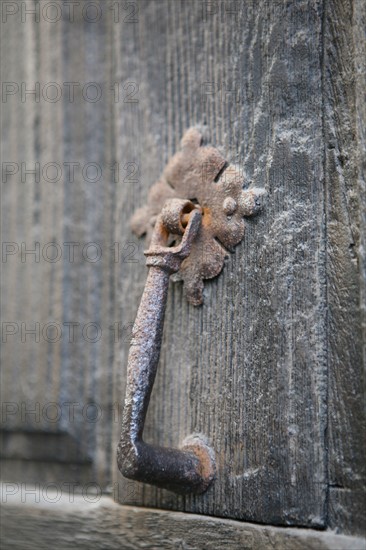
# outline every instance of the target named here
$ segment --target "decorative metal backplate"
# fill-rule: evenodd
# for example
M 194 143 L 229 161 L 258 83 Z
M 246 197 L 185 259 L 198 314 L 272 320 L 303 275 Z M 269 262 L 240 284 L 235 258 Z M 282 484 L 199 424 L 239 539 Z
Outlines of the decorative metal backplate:
M 256 189 L 243 190 L 243 177 L 235 167 L 228 164 L 218 150 L 210 146 L 202 146 L 202 136 L 198 129 L 192 128 L 186 132 L 181 141 L 181 151 L 175 154 L 167 165 L 161 177 L 151 188 L 146 205 L 135 212 L 130 225 L 137 236 L 146 235 L 149 244 L 156 220 L 166 200 L 172 198 L 188 199 L 199 204 L 202 209 L 202 223 L 194 242 L 189 256 L 184 260 L 177 274 L 173 275 L 174 280 L 183 280 L 186 297 L 192 305 L 200 305 L 203 301 L 203 280 L 213 278 L 221 272 L 227 254 L 243 239 L 245 228 L 243 217 L 255 214 L 260 208 L 260 192 Z

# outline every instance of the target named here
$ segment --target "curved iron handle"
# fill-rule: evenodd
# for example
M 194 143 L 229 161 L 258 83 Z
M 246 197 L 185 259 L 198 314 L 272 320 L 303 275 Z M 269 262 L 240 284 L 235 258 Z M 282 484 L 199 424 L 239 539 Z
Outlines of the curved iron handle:
M 203 493 L 213 480 L 215 471 L 213 454 L 211 450 L 199 436 L 188 438 L 181 449 L 164 448 L 151 445 L 144 442 L 142 437 L 147 410 L 159 360 L 170 274 L 178 271 L 183 260 L 189 255 L 193 241 L 199 229 L 202 215 L 201 208 L 186 200 L 170 199 L 166 204 L 156 223 L 150 247 L 146 253 L 149 272 L 133 329 L 128 361 L 127 385 L 121 437 L 117 452 L 118 466 L 124 477 L 148 483 L 180 493 Z M 170 233 L 183 234 L 181 242 L 178 246 L 170 247 L 164 246 Z

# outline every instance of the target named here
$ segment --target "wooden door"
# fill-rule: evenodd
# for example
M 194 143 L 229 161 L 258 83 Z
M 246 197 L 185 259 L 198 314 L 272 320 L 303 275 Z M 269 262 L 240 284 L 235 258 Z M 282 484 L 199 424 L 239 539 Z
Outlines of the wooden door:
M 359 0 L 317 1 L 143 0 L 130 2 L 81 2 L 72 9 L 60 4 L 45 10 L 45 3 L 8 3 L 3 14 L 3 36 L 7 51 L 3 64 L 3 240 L 3 388 L 3 481 L 11 483 L 75 483 L 81 495 L 87 484 L 95 484 L 97 492 L 111 494 L 121 510 L 130 505 L 273 525 L 337 530 L 350 535 L 362 534 L 365 472 L 363 463 L 365 417 L 362 406 L 364 336 L 361 329 L 365 302 L 363 149 L 364 85 L 364 3 Z M 242 170 L 245 183 L 265 190 L 262 213 L 246 222 L 246 237 L 229 258 L 221 275 L 205 285 L 205 304 L 197 309 L 186 302 L 180 283 L 170 283 L 162 352 L 145 431 L 148 442 L 175 447 L 190 433 L 204 433 L 216 453 L 217 474 L 213 485 L 203 496 L 183 496 L 123 479 L 116 465 L 130 333 L 145 282 L 144 241 L 133 234 L 129 224 L 132 213 L 146 202 L 148 193 L 189 126 L 199 126 L 206 139 Z

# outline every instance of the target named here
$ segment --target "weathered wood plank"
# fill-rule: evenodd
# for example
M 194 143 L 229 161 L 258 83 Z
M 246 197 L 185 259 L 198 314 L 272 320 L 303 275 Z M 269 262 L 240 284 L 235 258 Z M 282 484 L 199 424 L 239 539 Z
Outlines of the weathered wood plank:
M 317 526 L 325 524 L 326 471 L 324 437 L 326 425 L 326 388 L 325 248 L 322 111 L 322 4 L 318 2 L 218 2 L 209 14 L 203 2 L 139 1 L 138 23 L 124 26 L 116 38 L 116 65 L 123 82 L 131 79 L 139 84 L 138 104 L 116 104 L 118 159 L 137 161 L 142 175 L 138 184 L 118 188 L 117 234 L 136 241 L 128 229 L 131 212 L 146 201 L 148 189 L 158 177 L 169 156 L 177 150 L 183 131 L 190 126 L 207 124 L 209 141 L 220 148 L 227 159 L 243 167 L 246 186 L 250 181 L 267 191 L 263 213 L 248 224 L 244 242 L 238 246 L 219 278 L 207 284 L 204 307 L 196 310 L 185 303 L 180 285 L 171 285 L 160 366 L 149 412 L 145 438 L 159 444 L 176 446 L 190 433 L 201 432 L 208 436 L 216 453 L 218 472 L 214 486 L 203 496 L 185 498 L 144 486 L 130 503 L 265 522 Z M 146 275 L 142 263 L 118 266 L 118 290 L 122 324 L 133 322 Z M 116 369 L 116 397 L 123 397 L 128 345 L 124 344 Z
M 57 550 L 77 549 L 114 550 L 133 550 L 144 548 L 164 550 L 178 549 L 193 550 L 206 550 L 220 548 L 231 550 L 346 550 L 365 550 L 365 539 L 306 529 L 283 528 L 268 526 L 263 526 L 204 516 L 131 507 L 119 505 L 107 497 L 103 497 L 95 503 L 87 502 L 80 496 L 74 495 L 71 502 L 69 496 L 64 495 L 53 503 L 42 501 L 36 504 L 30 495 L 26 503 L 21 503 L 19 496 L 8 497 L 8 503 L 2 507 L 1 538 L 7 550 L 19 550 L 28 549 L 47 550 L 57 544 Z M 47 499 L 56 499 L 58 495 L 50 492 Z
M 18 169 L 16 174 L 2 181 L 3 212 L 2 241 L 14 243 L 19 252 L 2 260 L 3 323 L 14 323 L 17 333 L 2 343 L 3 374 L 2 401 L 10 404 L 2 418 L 7 443 L 2 450 L 5 457 L 3 475 L 13 477 L 9 460 L 31 460 L 34 453 L 44 452 L 42 464 L 36 461 L 24 468 L 34 481 L 43 479 L 47 461 L 55 461 L 55 449 L 50 449 L 56 432 L 61 439 L 68 435 L 65 445 L 70 451 L 57 459 L 64 463 L 75 461 L 74 450 L 78 449 L 78 462 L 84 462 L 85 472 L 80 474 L 80 465 L 74 468 L 75 475 L 67 481 L 85 480 L 85 474 L 104 486 L 110 481 L 112 405 L 111 377 L 114 345 L 113 333 L 108 327 L 114 323 L 113 277 L 114 258 L 110 247 L 113 243 L 115 182 L 111 176 L 113 125 L 111 120 L 113 96 L 110 90 L 113 60 L 111 50 L 113 13 L 106 9 L 98 24 L 87 21 L 95 15 L 91 11 L 83 15 L 82 4 L 76 5 L 72 18 L 66 5 L 58 4 L 62 14 L 61 20 L 51 23 L 43 11 L 45 3 L 33 2 L 14 3 L 9 7 L 18 8 L 14 15 L 2 15 L 2 81 L 18 88 L 17 92 L 2 98 L 3 128 L 2 163 L 13 162 Z M 95 244 L 87 250 L 88 243 L 96 243 L 103 252 L 99 262 L 88 261 L 96 254 Z M 82 331 L 90 322 L 98 325 L 100 338 L 94 343 L 95 327 Z M 96 170 L 86 171 L 89 162 L 97 166 L 102 176 L 94 182 Z M 37 254 L 21 255 L 22 243 L 27 250 L 37 250 Z M 49 472 L 60 473 L 60 466 L 49 463 Z M 93 101 L 97 86 L 103 94 L 98 102 Z M 55 7 L 49 6 L 48 17 L 56 18 Z M 25 169 L 32 170 L 38 162 L 38 174 L 25 173 Z M 46 330 L 48 322 L 59 328 Z M 36 90 L 36 94 L 26 93 L 22 90 Z M 36 328 L 35 335 L 24 332 Z M 27 436 L 36 431 L 33 440 Z M 16 463 L 13 474 L 19 471 Z
M 365 284 L 366 280 L 365 271 L 365 170 L 366 146 L 364 129 L 366 124 L 365 100 L 366 78 L 366 43 L 364 34 L 366 26 L 366 4 L 362 0 L 348 1 L 327 1 L 324 32 L 325 54 L 324 60 L 327 211 L 327 272 L 328 316 L 329 412 L 328 438 L 329 476 L 329 524 L 332 528 L 351 533 L 365 532 L 366 482 L 366 420 L 364 403 L 365 375 Z

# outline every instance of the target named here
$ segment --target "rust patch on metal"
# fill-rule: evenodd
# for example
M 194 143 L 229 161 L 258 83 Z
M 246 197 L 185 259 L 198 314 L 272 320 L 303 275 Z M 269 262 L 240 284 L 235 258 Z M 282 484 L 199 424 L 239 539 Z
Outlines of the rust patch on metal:
M 136 235 L 141 236 L 145 234 L 150 243 L 155 222 L 167 199 L 175 198 L 186 199 L 198 203 L 202 210 L 202 223 L 191 249 L 189 256 L 183 261 L 173 280 L 183 280 L 186 298 L 194 305 L 200 305 L 203 301 L 204 280 L 213 278 L 222 271 L 226 255 L 243 239 L 245 228 L 243 217 L 255 214 L 260 208 L 260 191 L 253 189 L 243 190 L 243 178 L 237 168 L 228 164 L 218 150 L 210 146 L 202 146 L 202 134 L 195 128 L 191 128 L 185 134 L 181 142 L 181 150 L 172 157 L 158 182 L 154 184 L 150 190 L 147 205 L 137 210 L 131 221 L 131 226 Z

